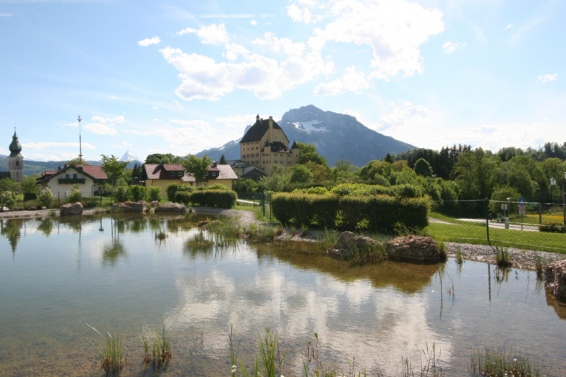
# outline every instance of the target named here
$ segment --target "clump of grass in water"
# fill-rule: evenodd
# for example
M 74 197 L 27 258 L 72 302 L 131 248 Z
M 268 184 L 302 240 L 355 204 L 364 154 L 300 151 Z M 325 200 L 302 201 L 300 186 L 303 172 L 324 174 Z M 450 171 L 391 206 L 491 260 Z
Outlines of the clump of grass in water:
M 547 371 L 542 371 L 537 364 L 531 363 L 527 357 L 514 355 L 509 352 L 487 349 L 483 352 L 474 351 L 472 355 L 471 366 L 472 376 L 491 376 L 495 377 L 512 376 L 520 377 L 525 376 L 534 377 L 551 376 L 551 370 Z
M 172 356 L 170 341 L 166 334 L 165 324 L 162 325 L 162 330 L 156 329 L 153 339 L 151 341 L 151 347 L 148 339 L 143 330 L 141 330 L 142 340 L 144 347 L 144 364 L 147 368 L 151 362 L 154 370 L 162 368 L 165 370 Z
M 503 268 L 511 267 L 512 263 L 510 255 L 507 248 L 498 246 L 495 246 L 495 260 L 498 267 Z
M 122 368 L 127 361 L 127 356 L 123 356 L 122 345 L 122 337 L 117 333 L 113 336 L 108 332 L 104 335 L 92 326 L 87 323 L 85 324 L 96 332 L 96 333 L 105 338 L 105 342 L 101 352 L 99 353 L 98 357 L 100 361 L 101 367 L 105 372 L 107 376 L 115 375 L 118 376 Z
M 325 367 L 320 359 L 318 347 L 319 345 L 319 340 L 318 333 L 314 333 L 315 343 L 313 344 L 310 340 L 307 344 L 306 353 L 306 358 L 303 362 L 303 372 L 305 377 L 329 377 L 348 376 L 359 377 L 366 376 L 366 370 L 355 372 L 355 356 L 352 361 L 348 360 L 348 373 L 345 374 L 338 371 L 338 367 L 334 366 L 329 368 Z
M 286 354 L 281 355 L 277 338 L 277 333 L 273 333 L 266 327 L 264 336 L 259 335 L 259 347 L 261 359 L 263 366 L 264 367 L 260 368 L 258 356 L 256 354 L 256 360 L 253 367 L 249 373 L 247 371 L 244 365 L 240 361 L 241 372 L 243 377 L 254 377 L 258 376 L 265 377 L 275 377 L 280 376 L 280 371 L 284 361 Z M 231 375 L 235 377 L 237 369 L 237 352 L 234 352 L 232 332 L 232 327 L 229 337 L 230 341 L 231 359 Z
M 463 264 L 464 260 L 463 259 L 463 255 L 460 247 L 457 247 L 455 253 L 455 257 L 456 263 L 460 265 Z
M 238 222 L 228 218 L 223 218 L 219 220 L 207 223 L 204 227 L 212 236 L 215 245 L 222 247 L 231 246 L 235 246 L 242 234 L 242 230 Z
M 271 242 L 278 235 L 283 234 L 282 229 L 270 226 L 258 225 L 252 222 L 244 232 L 245 236 L 249 241 L 254 242 Z
M 537 279 L 542 280 L 543 278 L 543 274 L 546 263 L 546 261 L 541 255 L 537 253 L 534 258 L 536 271 L 537 277 Z
M 164 240 L 167 236 L 167 234 L 165 232 L 161 231 L 155 234 L 155 238 L 159 240 Z
M 439 257 L 441 261 L 446 261 L 447 259 L 447 253 L 446 246 L 443 240 L 441 240 L 437 242 L 437 244 L 439 253 Z

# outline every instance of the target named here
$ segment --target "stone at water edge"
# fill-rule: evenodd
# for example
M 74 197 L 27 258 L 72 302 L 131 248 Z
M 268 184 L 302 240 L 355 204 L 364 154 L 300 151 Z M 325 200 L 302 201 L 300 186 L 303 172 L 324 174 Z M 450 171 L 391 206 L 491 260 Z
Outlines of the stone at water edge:
M 362 251 L 370 250 L 377 246 L 378 242 L 368 237 L 362 236 L 355 236 L 351 231 L 346 231 L 341 233 L 338 240 L 335 245 L 327 250 L 327 254 L 344 259 L 352 259 L 355 253 Z
M 111 212 L 116 213 L 143 213 L 146 207 L 146 205 L 145 201 L 141 201 L 137 202 L 122 202 L 113 204 L 112 207 Z
M 545 286 L 552 294 L 557 300 L 562 302 L 566 302 L 566 260 L 562 260 L 548 264 L 545 268 Z
M 60 216 L 82 215 L 83 211 L 83 207 L 81 203 L 79 202 L 75 202 L 77 203 L 70 203 L 60 206 Z
M 184 206 L 180 204 L 168 202 L 163 204 L 156 208 L 155 209 L 155 213 L 169 212 L 178 213 L 186 213 L 190 211 Z
M 386 251 L 389 259 L 425 263 L 438 262 L 444 260 L 444 256 L 440 254 L 440 251 L 434 239 L 427 237 L 410 235 L 395 238 L 389 241 L 386 246 Z

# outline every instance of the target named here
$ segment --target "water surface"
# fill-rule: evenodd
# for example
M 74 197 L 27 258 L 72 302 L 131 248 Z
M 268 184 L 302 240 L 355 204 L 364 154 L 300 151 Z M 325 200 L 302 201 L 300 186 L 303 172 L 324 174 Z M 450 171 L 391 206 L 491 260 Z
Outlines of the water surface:
M 197 217 L 177 218 L 170 217 L 130 218 L 93 217 L 82 219 L 0 220 L 0 365 L 2 376 L 102 376 L 97 357 L 103 340 L 93 329 L 121 334 L 129 361 L 121 376 L 137 376 L 143 373 L 140 327 L 149 333 L 164 324 L 171 339 L 174 357 L 167 371 L 171 376 L 228 376 L 231 368 L 228 336 L 231 327 L 239 358 L 248 366 L 258 351 L 258 336 L 267 328 L 277 332 L 282 351 L 287 351 L 284 375 L 301 375 L 307 344 L 317 332 L 319 339 L 319 358 L 326 366 L 337 365 L 345 372 L 354 357 L 356 368 L 392 376 L 401 375 L 403 358 L 409 358 L 416 370 L 425 359 L 422 354 L 434 348 L 440 367 L 449 375 L 467 375 L 472 350 L 488 347 L 519 351 L 536 361 L 566 372 L 566 309 L 549 297 L 533 272 L 514 270 L 504 273 L 486 264 L 467 261 L 461 268 L 451 259 L 444 265 L 416 265 L 388 262 L 378 266 L 359 266 L 316 255 L 316 245 L 249 245 L 243 242 L 227 248 L 199 247 L 187 242 L 200 233 L 196 226 Z M 155 237 L 160 231 L 168 236 L 163 241 Z

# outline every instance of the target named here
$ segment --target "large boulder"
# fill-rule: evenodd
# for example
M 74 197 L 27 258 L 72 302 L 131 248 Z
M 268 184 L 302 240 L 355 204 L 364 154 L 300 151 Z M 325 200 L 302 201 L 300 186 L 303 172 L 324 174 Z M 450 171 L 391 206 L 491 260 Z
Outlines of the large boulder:
M 111 211 L 114 213 L 143 213 L 147 204 L 143 201 L 138 201 L 140 202 L 122 202 L 113 204 Z
M 556 299 L 557 300 L 562 302 L 566 302 L 566 260 L 562 260 L 548 264 L 545 268 L 545 286 Z
M 176 203 L 169 202 L 162 204 L 159 207 L 155 208 L 155 213 L 185 213 L 189 212 L 187 208 L 184 205 Z
M 386 246 L 387 255 L 389 259 L 406 261 L 410 262 L 427 263 L 432 263 L 442 261 L 446 259 L 445 255 L 441 253 L 437 244 L 432 238 L 428 237 L 410 235 L 395 238 L 389 241 Z
M 60 206 L 60 214 L 61 216 L 65 216 L 82 215 L 83 211 L 83 205 L 79 202 L 75 202 L 77 203 L 70 203 Z
M 327 250 L 327 252 L 330 256 L 337 257 L 341 259 L 350 260 L 355 258 L 357 259 L 366 260 L 369 254 L 372 254 L 379 246 L 379 242 L 368 237 L 354 235 L 351 231 L 346 231 L 341 233 L 337 243 L 332 247 Z

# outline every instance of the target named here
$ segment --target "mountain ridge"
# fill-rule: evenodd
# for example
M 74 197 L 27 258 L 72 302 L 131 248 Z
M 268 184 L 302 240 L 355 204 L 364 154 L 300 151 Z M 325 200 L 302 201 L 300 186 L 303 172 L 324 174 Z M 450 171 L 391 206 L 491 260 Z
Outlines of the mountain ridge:
M 287 111 L 277 123 L 284 131 L 290 143 L 297 142 L 311 144 L 315 146 L 319 154 L 326 158 L 329 165 L 334 166 L 338 160 L 347 160 L 360 167 L 365 165 L 372 160 L 379 160 L 385 157 L 388 153 L 395 154 L 416 148 L 416 147 L 370 129 L 361 123 L 353 116 L 322 110 L 313 105 L 309 105 Z M 239 144 L 240 138 L 229 142 L 220 147 L 203 150 L 195 155 L 201 157 L 205 154 L 214 160 L 219 160 L 222 155 L 228 160 L 240 160 L 240 151 Z M 246 130 L 251 126 L 247 125 Z

